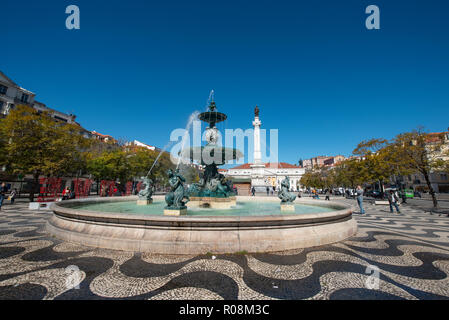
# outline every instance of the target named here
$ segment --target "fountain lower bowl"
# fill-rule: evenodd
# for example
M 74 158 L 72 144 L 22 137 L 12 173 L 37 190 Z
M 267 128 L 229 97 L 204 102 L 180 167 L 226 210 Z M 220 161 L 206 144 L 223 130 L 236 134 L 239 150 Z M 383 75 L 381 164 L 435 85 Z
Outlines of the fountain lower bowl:
M 139 252 L 147 252 L 163 254 L 193 254 L 249 252 L 271 252 L 318 246 L 341 241 L 357 233 L 357 225 L 352 216 L 352 207 L 333 202 L 316 200 L 311 201 L 305 200 L 295 202 L 296 205 L 311 205 L 326 208 L 328 212 L 297 214 L 293 213 L 287 214 L 244 216 L 186 216 L 174 217 L 159 215 L 138 215 L 84 210 L 77 208 L 80 204 L 117 203 L 125 201 L 123 197 L 115 198 L 98 198 L 61 202 L 52 205 L 53 215 L 47 223 L 47 229 L 54 237 L 67 241 L 94 247 Z M 267 198 L 237 197 L 237 201 L 250 202 L 249 201 L 279 203 L 279 199 Z M 127 197 L 127 201 L 136 201 L 137 197 Z

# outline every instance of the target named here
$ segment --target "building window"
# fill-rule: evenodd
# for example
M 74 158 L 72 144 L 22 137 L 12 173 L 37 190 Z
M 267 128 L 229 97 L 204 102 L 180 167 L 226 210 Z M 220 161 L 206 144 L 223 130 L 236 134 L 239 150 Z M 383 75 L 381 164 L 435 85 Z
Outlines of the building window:
M 54 116 L 55 119 L 62 121 L 67 122 L 67 119 L 62 118 L 57 116 Z
M 21 101 L 25 103 L 28 103 L 29 96 L 26 94 L 22 94 Z
M 0 85 L 0 94 L 6 94 L 8 88 L 5 86 L 4 85 Z

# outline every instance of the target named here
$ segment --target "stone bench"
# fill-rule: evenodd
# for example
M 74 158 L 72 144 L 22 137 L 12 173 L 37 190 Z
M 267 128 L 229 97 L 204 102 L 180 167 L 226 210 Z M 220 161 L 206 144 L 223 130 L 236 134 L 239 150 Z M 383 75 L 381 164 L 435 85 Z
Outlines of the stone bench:
M 40 210 L 49 211 L 51 210 L 51 206 L 54 202 L 54 201 L 52 202 L 30 202 L 29 205 L 29 210 Z
M 389 205 L 389 201 L 383 200 L 375 200 L 374 203 L 374 205 Z

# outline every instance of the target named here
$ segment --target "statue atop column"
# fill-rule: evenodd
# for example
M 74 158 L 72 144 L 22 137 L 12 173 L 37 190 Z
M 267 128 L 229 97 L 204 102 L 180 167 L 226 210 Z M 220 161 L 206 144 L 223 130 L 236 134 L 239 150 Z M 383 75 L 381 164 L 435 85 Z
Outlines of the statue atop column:
M 257 117 L 258 119 L 259 115 L 260 110 L 258 106 L 256 106 L 254 111 L 255 115 L 255 117 Z

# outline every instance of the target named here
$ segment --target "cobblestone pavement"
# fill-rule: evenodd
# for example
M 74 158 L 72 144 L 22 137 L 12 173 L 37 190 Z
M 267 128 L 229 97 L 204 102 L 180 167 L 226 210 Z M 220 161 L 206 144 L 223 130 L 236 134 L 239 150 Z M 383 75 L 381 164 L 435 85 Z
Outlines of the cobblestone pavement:
M 29 211 L 23 203 L 15 206 L 5 206 L 0 213 L 0 299 L 333 299 L 449 299 L 449 217 L 432 215 L 411 207 L 404 207 L 401 214 L 390 214 L 388 208 L 368 205 L 366 217 L 355 214 L 359 227 L 358 235 L 340 243 L 319 247 L 267 254 L 178 256 L 126 252 L 91 248 L 61 241 L 51 237 L 45 232 L 45 224 L 51 213 Z M 380 277 L 379 288 L 370 290 L 367 286 L 371 272 L 367 268 L 370 264 L 379 268 Z M 76 266 L 80 271 L 79 289 L 67 289 L 67 280 L 72 279 L 69 266 Z M 339 200 L 354 204 L 353 200 Z

